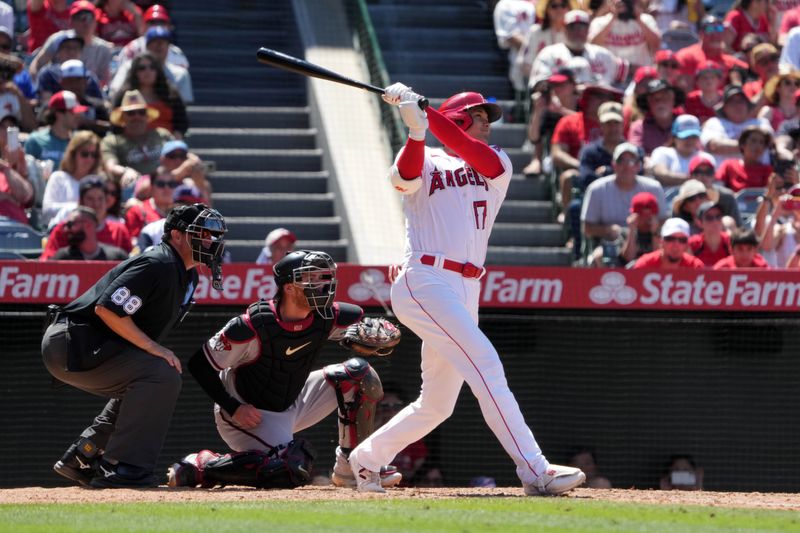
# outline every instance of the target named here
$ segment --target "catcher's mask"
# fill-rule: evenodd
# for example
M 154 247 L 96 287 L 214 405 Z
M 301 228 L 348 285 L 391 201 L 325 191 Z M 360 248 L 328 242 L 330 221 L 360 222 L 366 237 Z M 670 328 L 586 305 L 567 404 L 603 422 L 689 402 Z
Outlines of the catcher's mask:
M 223 216 L 216 210 L 205 205 L 197 203 L 192 205 L 182 205 L 174 207 L 168 215 L 165 221 L 164 230 L 167 236 L 173 228 L 187 234 L 191 248 L 193 260 L 209 267 L 212 272 L 212 283 L 215 289 L 222 290 L 222 283 L 221 264 L 224 251 L 224 236 L 227 230 Z
M 309 306 L 325 319 L 331 319 L 334 315 L 332 304 L 335 296 L 337 282 L 336 277 L 336 264 L 328 254 L 318 251 L 299 250 L 290 253 L 273 266 L 273 272 L 276 284 L 280 287 L 288 283 L 292 283 L 302 287 L 305 298 Z

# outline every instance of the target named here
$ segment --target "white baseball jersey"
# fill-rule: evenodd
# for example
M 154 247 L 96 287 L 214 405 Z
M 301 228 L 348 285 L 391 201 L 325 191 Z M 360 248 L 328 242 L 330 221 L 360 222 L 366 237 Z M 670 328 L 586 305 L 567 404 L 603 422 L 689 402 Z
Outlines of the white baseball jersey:
M 628 62 L 618 58 L 604 47 L 587 43 L 584 48 L 583 53 L 579 55 L 589 62 L 593 76 L 598 80 L 610 85 L 621 83 L 627 78 L 629 67 Z M 534 62 L 532 78 L 547 77 L 559 68 L 568 66 L 570 59 L 575 56 L 565 44 L 560 43 L 544 47 Z
M 443 149 L 426 148 L 422 176 L 423 184 L 418 191 L 403 198 L 403 207 L 406 218 L 407 243 L 406 256 L 410 256 L 412 252 L 425 252 L 443 255 L 449 259 L 464 263 L 468 262 L 481 267 L 485 261 L 489 237 L 495 220 L 507 191 L 512 173 L 512 164 L 506 153 L 497 147 L 493 147 L 499 157 L 505 171 L 495 179 L 486 178 L 473 169 L 461 158 L 447 154 Z

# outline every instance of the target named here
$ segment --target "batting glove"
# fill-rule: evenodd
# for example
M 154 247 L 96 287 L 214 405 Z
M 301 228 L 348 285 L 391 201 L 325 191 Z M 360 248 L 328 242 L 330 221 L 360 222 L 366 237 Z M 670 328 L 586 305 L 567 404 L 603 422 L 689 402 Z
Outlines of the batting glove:
M 420 108 L 416 99 L 403 101 L 399 104 L 399 110 L 402 120 L 409 129 L 409 137 L 414 140 L 421 141 L 425 139 L 426 130 L 428 129 L 428 120 L 426 112 Z
M 413 100 L 416 101 L 420 99 L 420 96 L 412 91 L 411 88 L 401 83 L 395 83 L 385 89 L 382 98 L 387 104 L 398 106 L 401 102 Z

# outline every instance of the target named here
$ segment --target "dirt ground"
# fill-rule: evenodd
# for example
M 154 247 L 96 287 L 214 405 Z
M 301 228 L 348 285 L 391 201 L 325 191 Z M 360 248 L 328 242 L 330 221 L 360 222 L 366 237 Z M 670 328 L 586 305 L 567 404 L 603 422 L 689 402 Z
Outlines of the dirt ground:
M 78 488 L 44 488 L 38 487 L 7 489 L 0 489 L 0 504 L 95 503 L 218 501 L 295 500 L 378 499 L 388 498 L 419 499 L 434 499 L 468 497 L 523 497 L 522 490 L 516 487 L 496 488 L 410 488 L 390 489 L 386 495 L 374 494 L 361 494 L 350 489 L 310 486 L 291 490 L 272 490 L 266 491 L 237 487 L 230 487 L 206 490 L 202 489 L 172 489 L 165 487 L 142 490 L 98 490 Z M 608 490 L 588 489 L 578 489 L 560 497 L 576 500 L 597 500 L 644 503 L 649 504 L 692 505 L 717 507 L 800 511 L 800 494 L 695 492 L 615 489 Z

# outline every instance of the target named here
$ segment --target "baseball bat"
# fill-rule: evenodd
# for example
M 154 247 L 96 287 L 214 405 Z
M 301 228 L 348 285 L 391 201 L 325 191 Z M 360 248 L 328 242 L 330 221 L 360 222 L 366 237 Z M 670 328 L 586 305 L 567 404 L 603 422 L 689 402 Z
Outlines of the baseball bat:
M 302 59 L 291 56 L 262 46 L 257 52 L 257 59 L 261 63 L 309 77 L 312 77 L 346 85 L 382 95 L 384 94 L 384 89 L 373 85 L 355 80 L 338 73 Z M 429 101 L 425 98 L 421 98 L 418 103 L 421 109 L 426 109 Z

